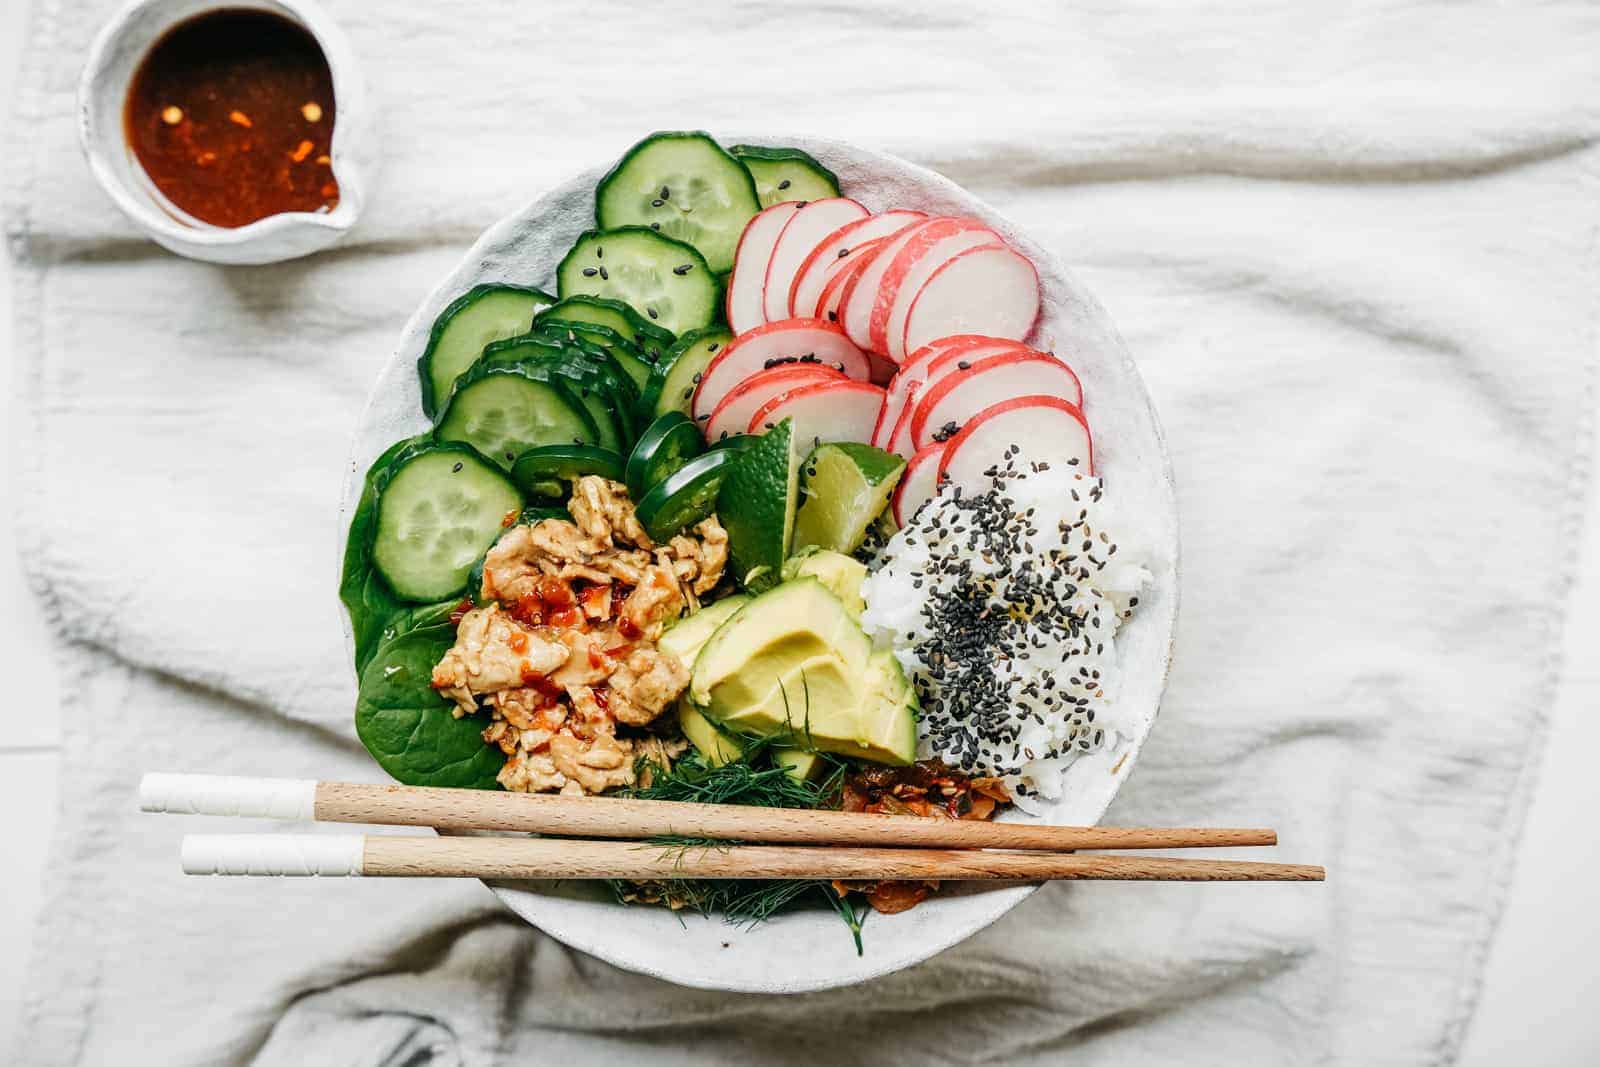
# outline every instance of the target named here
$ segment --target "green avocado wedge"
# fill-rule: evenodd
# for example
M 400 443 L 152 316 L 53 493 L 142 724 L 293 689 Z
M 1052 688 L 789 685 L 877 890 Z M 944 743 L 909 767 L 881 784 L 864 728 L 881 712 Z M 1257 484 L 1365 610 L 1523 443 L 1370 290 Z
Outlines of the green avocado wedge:
M 802 459 L 791 418 L 786 418 L 748 447 L 737 450 L 714 450 L 706 454 L 735 456 L 723 480 L 715 508 L 728 535 L 734 576 L 744 588 L 757 593 L 775 584 L 791 547 L 799 490 L 799 475 Z
M 483 721 L 477 716 L 454 718 L 450 704 L 431 687 L 432 668 L 454 644 L 456 627 L 451 620 L 455 605 L 449 602 L 411 609 L 393 618 L 384 630 L 369 662 L 360 672 L 355 718 L 358 737 L 377 761 L 396 780 L 406 785 L 484 789 L 498 788 L 496 777 L 505 760 L 502 753 L 482 740 Z

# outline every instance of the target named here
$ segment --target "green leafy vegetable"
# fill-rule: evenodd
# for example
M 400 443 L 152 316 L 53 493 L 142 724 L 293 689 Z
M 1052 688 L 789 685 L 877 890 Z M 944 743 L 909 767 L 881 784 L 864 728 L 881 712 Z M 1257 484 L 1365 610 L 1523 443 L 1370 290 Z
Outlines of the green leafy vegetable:
M 456 626 L 451 620 L 454 602 L 406 609 L 390 618 L 371 657 L 361 672 L 355 718 L 358 736 L 380 765 L 395 779 L 407 785 L 497 789 L 496 775 L 505 761 L 502 752 L 481 740 L 482 722 L 475 717 L 454 718 L 450 704 L 430 686 L 432 669 L 454 642 Z
M 372 547 L 377 521 L 378 482 L 382 473 L 417 450 L 431 445 L 431 436 L 426 434 L 398 442 L 383 453 L 368 469 L 361 494 L 348 531 L 339 595 L 350 616 L 355 644 L 355 663 L 358 673 L 366 666 L 382 635 L 385 623 L 405 606 L 379 573 L 372 559 Z
M 641 761 L 638 780 L 649 783 L 634 788 L 629 795 L 639 798 L 786 808 L 835 807 L 847 765 L 829 756 L 831 771 L 818 782 L 799 781 L 770 761 L 771 739 L 744 739 L 745 751 L 739 759 L 711 767 L 693 752 L 666 770 L 648 761 Z M 861 928 L 863 913 L 852 900 L 840 896 L 827 880 L 669 879 L 643 883 L 611 882 L 613 891 L 621 902 L 662 902 L 704 914 L 720 913 L 728 922 L 752 925 L 766 920 L 785 908 L 817 897 L 839 916 L 850 931 L 859 955 L 862 951 Z M 682 838 L 657 838 L 653 843 L 670 850 L 726 847 L 730 842 Z

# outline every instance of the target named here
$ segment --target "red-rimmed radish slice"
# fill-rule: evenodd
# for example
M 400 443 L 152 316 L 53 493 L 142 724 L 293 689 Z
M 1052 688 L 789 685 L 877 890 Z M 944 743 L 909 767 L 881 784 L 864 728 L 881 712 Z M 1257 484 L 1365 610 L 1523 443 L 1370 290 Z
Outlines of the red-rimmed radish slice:
M 865 355 L 849 341 L 838 327 L 818 319 L 792 319 L 764 325 L 739 335 L 706 365 L 692 401 L 692 413 L 703 427 L 717 406 L 739 384 L 760 371 L 784 364 L 816 363 L 838 370 L 847 376 L 864 382 L 869 374 L 869 364 Z
M 888 239 L 880 238 L 857 247 L 840 260 L 833 269 L 819 297 L 815 316 L 837 324 L 839 310 L 843 296 L 852 280 L 867 266 L 875 252 Z
M 1003 339 L 1022 340 L 1031 331 L 1039 310 L 1039 289 L 1037 272 L 1029 260 L 1008 247 L 968 249 L 940 266 L 916 294 L 906 317 L 902 346 L 904 351 L 913 351 L 935 338 L 964 333 L 976 333 Z
M 744 433 L 756 412 L 767 403 L 786 392 L 802 385 L 831 380 L 848 380 L 836 369 L 818 364 L 797 363 L 783 365 L 759 371 L 738 384 L 716 407 L 703 428 L 706 439 L 713 443 L 733 434 Z
M 891 235 L 902 228 L 927 217 L 923 212 L 905 210 L 891 210 L 845 224 L 823 238 L 805 258 L 796 273 L 789 295 L 790 314 L 797 316 L 815 314 L 830 269 L 836 261 L 867 242 Z
M 725 302 L 725 314 L 730 327 L 736 334 L 752 329 L 767 322 L 764 312 L 764 294 L 767 269 L 774 247 L 785 226 L 802 207 L 799 202 L 784 202 L 773 205 L 757 214 L 747 223 L 736 248 L 734 266 L 728 284 Z
M 870 347 L 870 322 L 871 312 L 884 276 L 900 250 L 912 241 L 920 229 L 943 221 L 937 218 L 926 220 L 905 228 L 886 238 L 881 246 L 870 256 L 870 262 L 850 279 L 842 295 L 837 320 L 854 343 L 865 350 Z
M 822 240 L 848 223 L 869 217 L 869 210 L 852 199 L 841 197 L 808 202 L 789 218 L 775 244 L 768 263 L 764 285 L 764 314 L 767 321 L 777 321 L 791 317 L 789 295 L 802 264 Z
M 794 436 L 801 449 L 808 451 L 817 444 L 831 442 L 865 442 L 870 435 L 872 425 L 882 401 L 883 390 L 864 381 L 838 380 L 804 385 L 789 391 L 767 403 L 752 418 L 746 431 L 753 434 L 762 434 L 786 418 L 794 419 Z
M 946 447 L 945 443 L 936 443 L 917 452 L 908 459 L 906 468 L 892 498 L 891 503 L 897 525 L 902 528 L 906 527 L 919 509 L 937 493 L 939 470 Z
M 947 442 L 939 468 L 940 484 L 960 486 L 968 494 L 987 492 L 993 487 L 992 469 L 1009 465 L 1024 470 L 1031 463 L 1046 463 L 1093 474 L 1093 450 L 1089 428 L 1081 410 L 1071 402 L 1052 396 L 1019 396 L 994 405 L 975 415 L 956 436 Z
M 879 352 L 898 362 L 905 358 L 906 351 L 902 346 L 905 317 L 912 299 L 937 268 L 967 249 L 991 245 L 1003 245 L 1001 238 L 979 220 L 967 218 L 947 217 L 931 220 L 919 226 L 908 241 L 901 246 L 887 266 L 870 308 L 867 333 L 871 350 Z
M 886 390 L 885 413 L 874 433 L 883 443 L 876 446 L 897 451 L 901 449 L 891 447 L 894 432 L 902 411 L 909 407 L 909 398 L 916 389 L 935 379 L 950 365 L 1008 351 L 1027 353 L 1034 351 L 1017 342 L 976 335 L 959 335 L 931 342 L 919 349 L 901 364 Z M 910 449 L 909 428 L 902 449 Z
M 1081 410 L 1082 400 L 1081 386 L 1073 371 L 1054 357 L 1038 352 L 995 355 L 974 361 L 964 369 L 955 369 L 928 383 L 917 398 L 910 420 L 910 439 L 919 448 L 933 442 L 933 434 L 952 424 L 958 429 L 980 412 L 996 404 L 1020 395 L 1055 396 L 1068 401 Z

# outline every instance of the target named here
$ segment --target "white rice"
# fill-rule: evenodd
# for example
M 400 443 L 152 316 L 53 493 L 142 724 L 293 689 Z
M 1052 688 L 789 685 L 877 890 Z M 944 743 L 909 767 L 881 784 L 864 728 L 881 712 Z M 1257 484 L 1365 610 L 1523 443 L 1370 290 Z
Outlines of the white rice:
M 1115 631 L 1137 605 L 1139 591 L 1152 580 L 1143 553 L 1110 533 L 1121 527 L 1101 480 L 1061 465 L 1025 464 L 1019 459 L 997 475 L 992 491 L 972 497 L 947 488 L 886 544 L 862 590 L 867 606 L 862 622 L 880 647 L 892 647 L 917 689 L 923 709 L 919 724 L 919 758 L 937 758 L 970 774 L 1000 776 L 1022 809 L 1037 810 L 1037 799 L 1059 797 L 1062 775 L 1075 758 L 1099 748 L 1117 731 Z

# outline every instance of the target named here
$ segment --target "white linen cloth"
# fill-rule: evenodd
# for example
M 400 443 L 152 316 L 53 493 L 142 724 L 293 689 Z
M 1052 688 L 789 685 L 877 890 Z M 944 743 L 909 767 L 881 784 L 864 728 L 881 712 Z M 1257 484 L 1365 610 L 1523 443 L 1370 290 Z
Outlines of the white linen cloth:
M 87 42 L 113 5 L 38 0 L 5 163 L 16 295 L 23 554 L 58 646 L 66 698 L 61 813 L 16 1063 L 321 1064 L 712 1062 L 1438 1063 L 1452 1060 L 1471 1011 L 1544 730 L 1585 482 L 1597 303 L 1595 149 L 1600 10 L 1579 4 L 1195 4 L 907 5 L 333 4 L 365 63 L 387 126 L 385 178 L 357 235 L 343 250 L 276 267 L 223 269 L 177 259 L 140 238 L 95 188 L 75 146 L 73 88 Z M 611 157 L 648 130 L 678 127 L 804 130 L 891 151 L 946 172 L 1054 247 L 1106 303 L 1144 369 L 1171 436 L 1184 521 L 1184 605 L 1168 701 L 1140 764 L 1108 818 L 1123 824 L 1270 824 L 1281 828 L 1284 858 L 1328 863 L 1326 886 L 1053 885 L 960 948 L 870 986 L 786 999 L 689 991 L 619 971 L 570 951 L 514 919 L 480 885 L 183 879 L 175 861 L 181 821 L 139 815 L 132 790 L 145 769 L 378 779 L 350 728 L 351 690 L 335 606 L 337 507 L 347 442 L 367 390 L 411 309 L 483 227 L 578 167 Z M 28 714 L 26 684 L 13 686 L 12 714 Z

